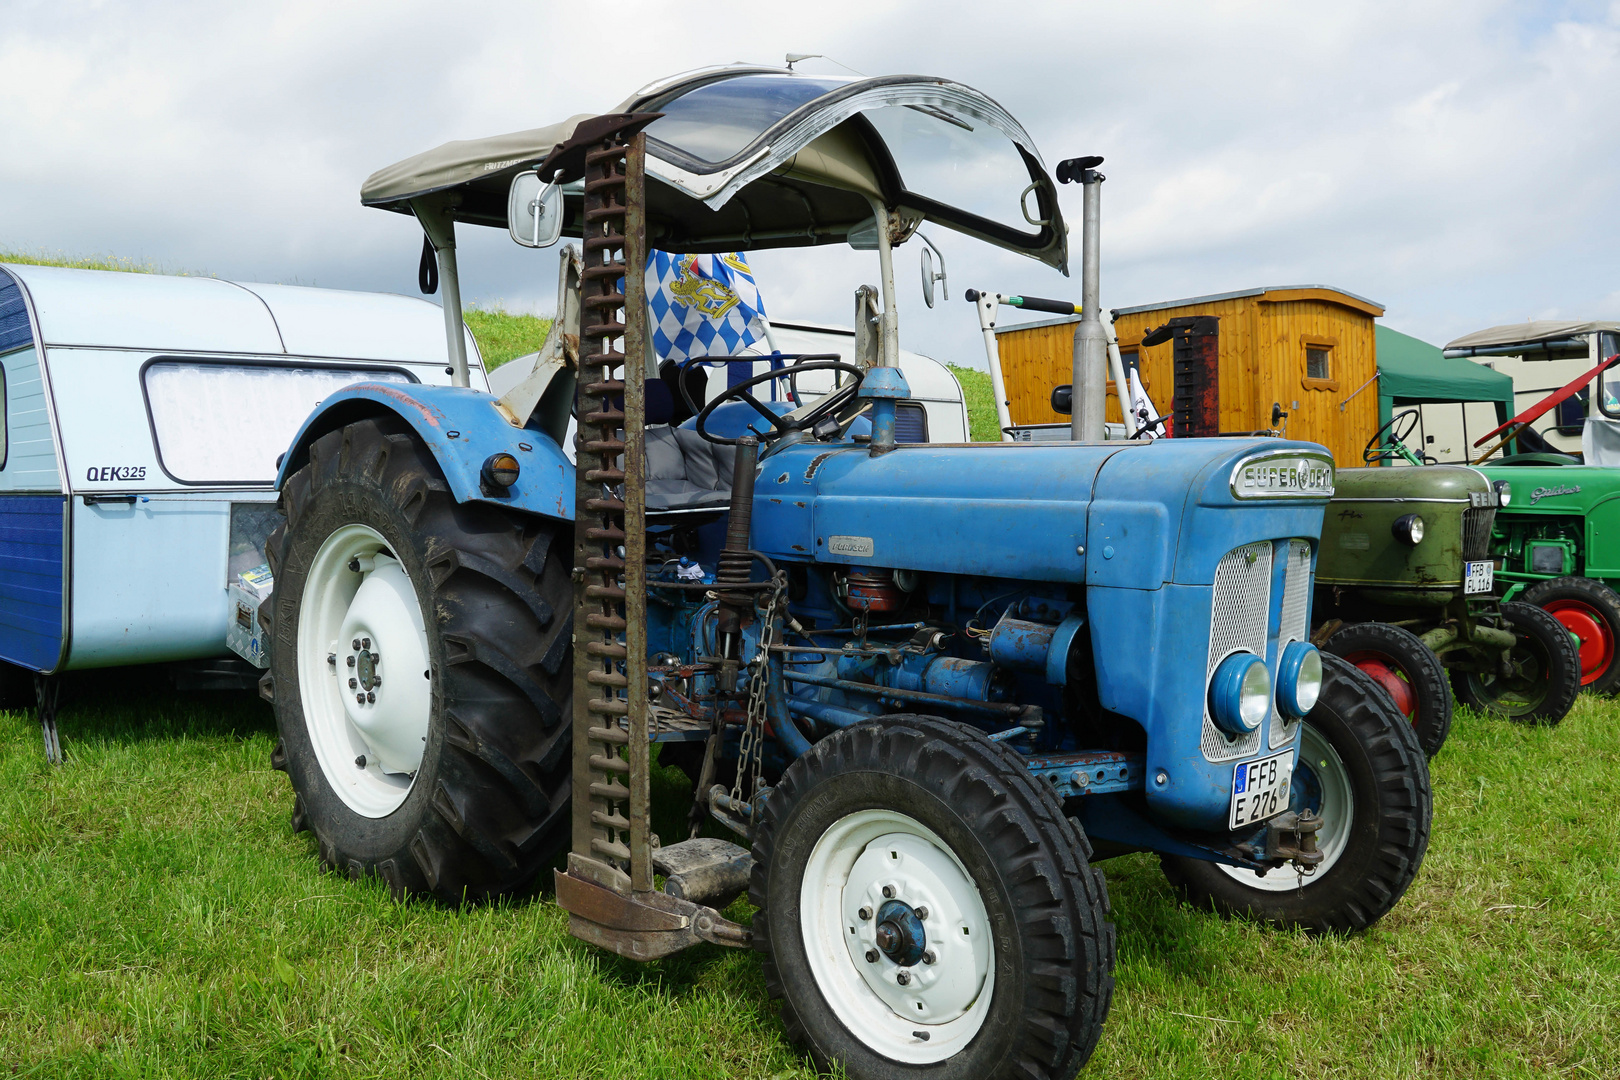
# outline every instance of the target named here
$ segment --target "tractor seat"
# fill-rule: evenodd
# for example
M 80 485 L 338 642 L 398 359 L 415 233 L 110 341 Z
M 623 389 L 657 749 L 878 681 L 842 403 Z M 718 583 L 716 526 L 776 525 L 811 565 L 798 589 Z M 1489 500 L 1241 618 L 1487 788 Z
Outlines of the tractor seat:
M 644 382 L 645 419 L 646 507 L 649 514 L 666 516 L 728 509 L 735 451 L 733 447 L 715 445 L 702 438 L 693 428 L 671 426 L 677 415 L 677 404 L 669 382 L 655 377 Z

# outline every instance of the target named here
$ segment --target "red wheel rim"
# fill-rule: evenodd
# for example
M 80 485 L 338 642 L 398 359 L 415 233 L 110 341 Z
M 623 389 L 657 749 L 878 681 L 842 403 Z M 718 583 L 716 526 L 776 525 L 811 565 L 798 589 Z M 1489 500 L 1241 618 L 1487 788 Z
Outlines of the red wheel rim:
M 1396 707 L 1406 718 L 1416 724 L 1417 720 L 1417 696 L 1408 676 L 1394 660 L 1385 654 L 1363 649 L 1346 655 L 1344 659 L 1371 677 L 1383 687 L 1393 700 Z
M 1564 599 L 1551 601 L 1544 605 L 1544 609 L 1577 638 L 1583 685 L 1595 682 L 1609 669 L 1615 658 L 1615 637 L 1607 622 L 1595 608 L 1579 600 Z

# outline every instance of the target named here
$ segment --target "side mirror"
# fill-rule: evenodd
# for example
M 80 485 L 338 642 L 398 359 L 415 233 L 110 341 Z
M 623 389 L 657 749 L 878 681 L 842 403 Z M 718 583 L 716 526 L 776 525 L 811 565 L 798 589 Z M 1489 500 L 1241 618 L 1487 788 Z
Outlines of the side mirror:
M 545 248 L 554 245 L 561 236 L 564 212 L 564 200 L 561 188 L 554 183 L 543 183 L 539 175 L 531 171 L 521 173 L 514 177 L 509 193 L 508 212 L 509 231 L 514 241 L 524 247 Z
M 1054 387 L 1050 399 L 1050 406 L 1053 411 L 1063 415 L 1070 415 L 1072 411 L 1072 384 L 1066 384 Z
M 918 237 L 925 245 L 921 253 L 921 277 L 923 294 L 926 306 L 931 309 L 935 306 L 935 284 L 939 282 L 948 296 L 944 256 L 925 236 L 918 232 Z M 937 253 L 939 260 L 939 271 L 934 271 L 934 257 Z

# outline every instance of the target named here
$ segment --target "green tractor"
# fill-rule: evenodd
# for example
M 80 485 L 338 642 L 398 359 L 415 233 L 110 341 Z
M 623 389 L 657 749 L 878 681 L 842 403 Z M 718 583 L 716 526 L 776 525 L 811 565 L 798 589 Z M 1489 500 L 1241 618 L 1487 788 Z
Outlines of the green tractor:
M 1581 685 L 1598 693 L 1612 693 L 1620 684 L 1620 597 L 1613 588 L 1620 583 L 1620 468 L 1581 464 L 1560 455 L 1538 454 L 1515 457 L 1479 469 L 1512 500 L 1496 518 L 1491 547 L 1504 588 L 1504 596 L 1544 609 L 1578 641 Z
M 1316 586 L 1313 641 L 1372 675 L 1416 726 L 1420 742 L 1432 757 L 1449 731 L 1452 709 L 1447 676 L 1457 699 L 1472 708 L 1526 722 L 1555 724 L 1568 712 L 1581 686 L 1582 668 L 1575 644 L 1558 619 L 1532 604 L 1496 598 L 1491 542 L 1502 509 L 1510 500 L 1507 483 L 1467 466 L 1429 465 L 1421 469 L 1365 468 L 1339 470 L 1324 525 Z M 1407 445 L 1419 418 L 1415 409 L 1396 414 L 1370 439 L 1363 458 L 1371 465 L 1392 461 L 1426 465 Z M 1616 622 L 1620 629 L 1620 599 L 1611 594 Z

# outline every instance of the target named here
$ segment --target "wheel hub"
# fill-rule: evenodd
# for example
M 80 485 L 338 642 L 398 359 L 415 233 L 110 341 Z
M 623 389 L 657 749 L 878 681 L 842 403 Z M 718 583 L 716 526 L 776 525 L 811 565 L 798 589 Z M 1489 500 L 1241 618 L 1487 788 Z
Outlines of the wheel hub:
M 923 960 L 926 952 L 926 931 L 916 909 L 900 900 L 890 900 L 877 912 L 879 921 L 875 933 L 877 947 L 892 962 L 901 966 L 912 966 Z
M 843 895 L 850 956 L 867 986 L 897 1014 L 917 1023 L 941 1024 L 962 1016 L 973 1003 L 989 969 L 989 931 L 976 890 L 951 857 L 920 836 L 895 832 L 873 839 L 853 864 Z
M 367 757 L 386 773 L 413 774 L 421 763 L 428 726 L 429 687 L 425 680 L 398 679 L 400 693 L 394 693 L 396 680 L 390 679 L 385 689 L 382 677 L 382 657 L 385 651 L 390 655 L 390 669 L 398 667 L 402 673 L 427 668 L 427 657 L 415 628 L 417 604 L 413 587 L 397 562 L 378 554 L 351 602 L 338 639 L 350 646 L 354 672 L 349 694 L 344 695 L 344 710 L 369 750 Z

